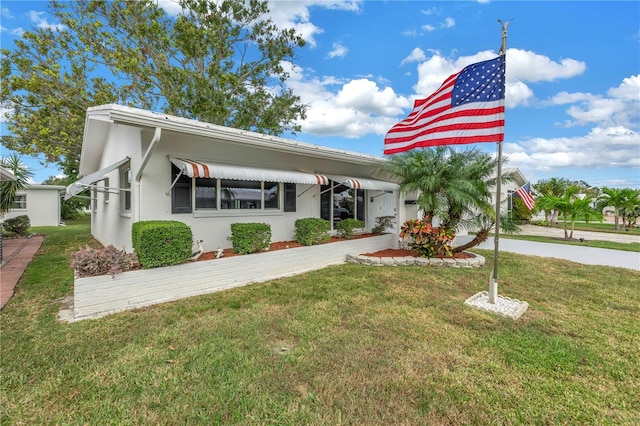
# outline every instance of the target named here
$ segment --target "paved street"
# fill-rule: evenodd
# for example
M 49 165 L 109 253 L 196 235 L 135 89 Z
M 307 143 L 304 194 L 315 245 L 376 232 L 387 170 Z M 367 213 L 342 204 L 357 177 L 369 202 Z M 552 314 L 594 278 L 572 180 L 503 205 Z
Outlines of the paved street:
M 640 253 L 633 252 L 567 245 L 552 243 L 544 243 L 502 238 L 499 241 L 499 251 L 510 252 L 527 255 L 546 257 L 569 260 L 575 262 L 584 264 L 610 266 L 632 269 L 640 271 Z M 483 249 L 494 250 L 495 246 L 493 237 L 477 247 Z
M 582 247 L 575 245 L 567 245 L 552 243 L 545 243 L 499 238 L 499 251 L 510 252 L 527 255 L 564 259 L 584 264 L 620 267 L 629 269 L 640 270 L 640 253 L 587 247 Z M 611 241 L 625 243 L 640 242 L 640 236 L 635 235 L 617 234 L 582 231 L 574 231 L 573 237 L 577 239 Z M 564 230 L 560 228 L 552 228 L 530 225 L 523 225 L 521 235 L 535 235 L 564 238 Z M 494 238 L 491 238 L 482 244 L 477 248 L 494 250 L 495 246 Z

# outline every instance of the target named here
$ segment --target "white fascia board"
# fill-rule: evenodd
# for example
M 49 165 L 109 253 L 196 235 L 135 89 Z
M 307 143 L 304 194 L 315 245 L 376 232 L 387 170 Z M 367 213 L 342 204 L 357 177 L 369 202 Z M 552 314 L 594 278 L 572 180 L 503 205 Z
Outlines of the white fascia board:
M 102 116 L 107 112 L 112 122 L 148 128 L 160 127 L 167 130 L 210 138 L 268 149 L 308 156 L 315 158 L 324 158 L 332 160 L 344 161 L 359 164 L 377 166 L 386 162 L 384 158 L 348 151 L 340 150 L 258 133 L 254 132 L 236 129 L 144 110 L 117 105 L 104 105 L 96 107 L 89 108 L 87 112 L 87 119 L 94 114 Z

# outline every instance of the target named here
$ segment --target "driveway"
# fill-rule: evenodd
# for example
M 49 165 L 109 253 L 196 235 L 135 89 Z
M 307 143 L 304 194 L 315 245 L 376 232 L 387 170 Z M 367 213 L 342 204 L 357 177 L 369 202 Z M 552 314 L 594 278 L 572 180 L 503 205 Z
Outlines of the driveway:
M 499 251 L 510 252 L 527 255 L 563 259 L 583 264 L 609 266 L 631 269 L 640 271 L 640 253 L 578 246 L 552 243 L 545 243 L 499 238 Z M 574 231 L 573 237 L 576 239 L 610 241 L 625 243 L 640 242 L 640 236 L 582 231 Z M 564 238 L 564 230 L 560 228 L 549 228 L 531 225 L 523 225 L 521 235 L 538 235 L 551 237 Z M 477 248 L 494 250 L 495 246 L 494 238 L 490 236 L 490 239 L 479 245 Z

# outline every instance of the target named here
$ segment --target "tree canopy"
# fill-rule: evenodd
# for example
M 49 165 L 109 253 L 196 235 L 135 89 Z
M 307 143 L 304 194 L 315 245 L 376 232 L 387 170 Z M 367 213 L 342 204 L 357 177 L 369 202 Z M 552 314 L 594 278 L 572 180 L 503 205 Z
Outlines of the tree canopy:
M 283 84 L 289 76 L 286 64 L 295 60 L 295 49 L 304 45 L 304 39 L 292 29 L 278 29 L 267 16 L 268 8 L 265 0 L 238 1 L 178 0 L 182 10 L 176 17 L 170 15 L 153 0 L 126 1 L 78 0 L 73 2 L 50 1 L 50 13 L 61 23 L 55 28 L 38 28 L 25 32 L 13 50 L 2 49 L 0 102 L 9 112 L 6 117 L 9 134 L 2 137 L 2 145 L 25 154 L 44 154 L 47 161 L 60 164 L 67 175 L 74 175 L 80 155 L 85 114 L 88 107 L 108 103 L 117 103 L 232 127 L 276 135 L 288 130 L 299 131 L 297 120 L 305 118 L 306 106 Z

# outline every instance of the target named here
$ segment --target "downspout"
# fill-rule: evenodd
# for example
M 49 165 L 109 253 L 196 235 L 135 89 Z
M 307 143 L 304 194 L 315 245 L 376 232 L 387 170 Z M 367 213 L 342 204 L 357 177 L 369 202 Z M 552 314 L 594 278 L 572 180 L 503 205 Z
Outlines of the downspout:
M 140 212 L 141 202 L 141 187 L 141 178 L 145 168 L 151 156 L 153 150 L 161 138 L 161 127 L 155 127 L 154 135 L 142 159 L 141 165 L 135 177 L 135 181 L 137 206 L 135 216 L 135 222 L 139 222 L 141 214 Z

